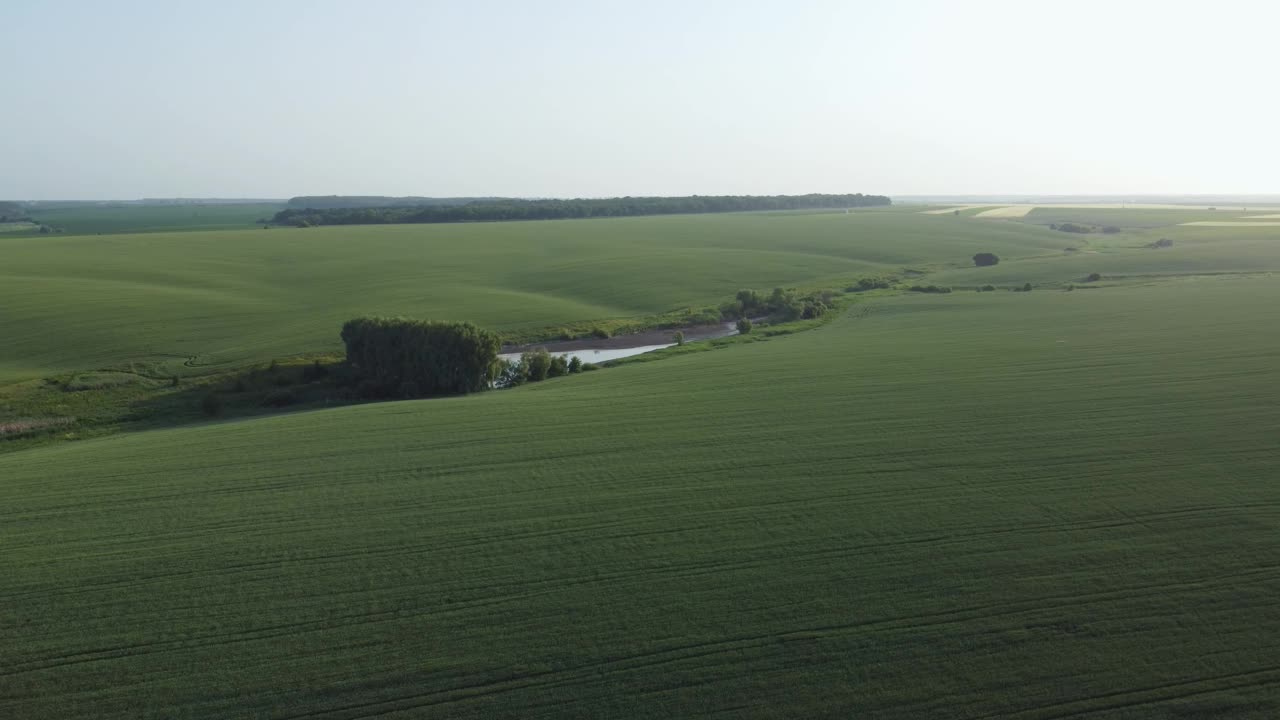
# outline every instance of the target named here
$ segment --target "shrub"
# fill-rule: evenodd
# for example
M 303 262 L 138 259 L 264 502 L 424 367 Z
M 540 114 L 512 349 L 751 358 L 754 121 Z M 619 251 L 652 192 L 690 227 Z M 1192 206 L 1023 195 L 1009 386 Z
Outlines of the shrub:
M 550 371 L 552 358 L 545 347 L 522 353 L 521 363 L 527 370 L 527 381 L 536 382 L 544 380 L 548 377 Z
M 611 336 L 610 331 L 602 327 L 594 327 L 591 332 L 592 336 L 599 339 L 609 339 Z
M 1102 276 L 1099 273 L 1095 272 L 1089 274 L 1086 278 L 1085 282 L 1096 282 L 1100 280 Z
M 995 291 L 996 287 L 990 284 L 986 284 L 988 285 L 983 285 L 980 289 L 981 291 L 988 292 Z
M 1023 293 L 1024 292 L 1031 292 L 1033 288 L 1032 287 L 1031 283 L 1027 282 L 1022 288 Z
M 914 285 L 907 289 L 911 292 L 938 294 L 943 294 L 952 293 L 951 287 L 932 285 L 924 286 L 920 285 Z
M 1173 246 L 1173 240 L 1166 238 L 1162 238 L 1150 244 L 1146 247 L 1153 248 L 1167 248 Z
M 421 396 L 474 392 L 488 388 L 500 345 L 498 336 L 468 323 L 432 322 L 401 319 L 359 318 L 347 322 L 340 333 L 346 347 L 347 362 L 355 372 L 385 388 L 397 388 L 406 381 L 416 382 Z
M 817 301 L 804 302 L 800 317 L 803 319 L 813 319 L 819 317 L 825 313 L 827 306 L 821 302 Z
M 685 342 L 685 336 L 684 331 L 678 330 L 673 334 L 673 339 L 676 344 L 682 346 Z
M 1115 234 L 1121 232 L 1121 228 L 1116 226 L 1106 226 L 1101 229 L 1104 234 Z
M 741 334 L 749 334 L 753 328 L 753 322 L 748 318 L 739 318 L 736 324 L 737 331 Z
M 296 397 L 293 392 L 287 389 L 278 389 L 272 391 L 265 396 L 263 405 L 274 407 L 282 407 L 290 405 L 296 402 Z
M 860 278 L 857 283 L 847 288 L 847 292 L 861 292 L 874 289 L 886 289 L 892 286 L 890 279 L 877 277 Z
M 601 368 L 598 365 L 594 363 L 587 362 L 582 364 L 582 371 L 585 372 L 595 371 Z
M 1087 225 L 1069 222 L 1057 224 L 1055 229 L 1059 231 L 1072 233 L 1083 234 L 1091 233 L 1096 231 L 1096 227 L 1091 225 Z
M 999 264 L 999 257 L 993 253 L 984 252 L 975 254 L 972 259 L 975 265 L 979 267 L 993 266 Z
M 568 374 L 568 363 L 565 357 L 561 356 L 552 356 L 548 372 L 548 377 L 561 377 Z
M 202 411 L 206 416 L 213 417 L 222 413 L 223 405 L 221 398 L 215 392 L 208 392 L 203 396 L 200 406 Z
M 583 369 L 583 364 L 581 360 L 578 356 L 573 356 L 569 361 L 567 368 L 569 373 L 574 373 L 572 374 L 580 373 Z

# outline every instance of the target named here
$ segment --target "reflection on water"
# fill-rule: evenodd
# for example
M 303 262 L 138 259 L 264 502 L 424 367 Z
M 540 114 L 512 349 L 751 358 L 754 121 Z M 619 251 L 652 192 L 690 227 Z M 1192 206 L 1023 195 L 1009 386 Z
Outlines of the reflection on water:
M 649 345 L 627 348 L 605 349 L 587 349 L 557 352 L 550 353 L 551 355 L 564 357 L 567 361 L 577 356 L 583 363 L 594 363 L 598 364 L 612 360 L 628 357 L 673 346 L 675 342 L 666 344 Z M 499 358 L 510 361 L 519 361 L 521 353 L 499 354 Z

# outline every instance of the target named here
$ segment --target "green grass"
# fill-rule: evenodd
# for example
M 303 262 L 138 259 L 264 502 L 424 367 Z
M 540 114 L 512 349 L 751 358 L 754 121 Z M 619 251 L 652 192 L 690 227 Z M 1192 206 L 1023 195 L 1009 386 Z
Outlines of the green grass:
M 209 205 L 141 206 L 133 205 L 83 205 L 67 207 L 32 208 L 27 212 L 39 223 L 60 229 L 66 234 L 104 234 L 226 229 L 238 229 L 256 225 L 259 219 L 269 218 L 286 206 L 282 204 L 247 203 L 243 204 Z
M 466 398 L 370 405 L 65 444 L 0 456 L 1 714 L 10 717 L 555 717 L 1235 717 L 1272 718 L 1280 714 L 1280 500 L 1277 495 L 1280 339 L 1271 330 L 1280 280 L 1226 277 L 1068 293 L 877 297 L 817 330 Z
M 840 285 L 863 275 L 965 263 L 974 252 L 991 249 L 1007 259 L 1053 252 L 1063 240 L 1049 230 L 1016 223 L 979 223 L 913 213 L 868 211 L 849 214 L 760 214 L 684 216 L 550 222 L 344 227 L 27 238 L 0 237 L 0 337 L 0 384 L 60 372 L 142 366 L 153 374 L 190 374 L 293 354 L 337 351 L 340 324 L 356 315 L 381 314 L 470 321 L 515 335 L 550 326 L 653 315 L 722 302 L 740 288 L 768 288 L 778 285 Z

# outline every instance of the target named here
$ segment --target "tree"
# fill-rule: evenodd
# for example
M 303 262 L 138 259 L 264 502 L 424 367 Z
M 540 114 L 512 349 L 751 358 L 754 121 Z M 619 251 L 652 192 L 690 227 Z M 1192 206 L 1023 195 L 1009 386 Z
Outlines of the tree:
M 521 361 L 527 369 L 527 377 L 530 382 L 536 382 L 544 380 L 550 375 L 552 359 L 548 351 L 544 348 L 539 348 L 534 350 L 523 353 Z
M 740 334 L 748 334 L 753 330 L 753 325 L 750 319 L 745 317 L 738 320 L 736 324 L 736 328 Z
M 993 253 L 985 252 L 976 254 L 972 257 L 975 266 L 981 267 L 998 265 L 999 261 L 998 256 Z
M 1023 293 L 1024 292 L 1029 292 L 1033 289 L 1031 284 L 1032 283 L 1026 282 L 1022 288 Z
M 494 378 L 497 356 L 501 343 L 497 335 L 481 329 L 470 323 L 430 322 L 403 319 L 359 318 L 346 322 L 341 333 L 349 365 L 358 376 L 389 392 L 401 388 L 412 388 L 421 396 L 468 393 L 486 389 Z
M 548 372 L 548 377 L 560 377 L 568 374 L 568 364 L 564 356 L 552 356 L 551 359 Z
M 673 339 L 677 345 L 681 345 L 682 346 L 685 342 L 685 335 L 682 330 L 678 330 L 673 334 Z
M 568 364 L 568 371 L 572 374 L 580 373 L 583 367 L 583 363 L 579 357 L 575 355 L 570 360 Z

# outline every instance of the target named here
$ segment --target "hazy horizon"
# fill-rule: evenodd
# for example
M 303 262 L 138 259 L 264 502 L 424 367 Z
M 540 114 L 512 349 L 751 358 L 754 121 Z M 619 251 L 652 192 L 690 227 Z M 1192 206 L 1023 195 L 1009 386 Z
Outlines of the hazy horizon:
M 178 6 L 162 3 L 17 2 L 5 14 L 15 32 L 0 50 L 6 77 L 1 90 L 15 109 L 0 120 L 0 200 L 124 200 L 138 198 L 285 198 L 300 195 L 579 197 L 862 192 L 895 196 L 1261 196 L 1280 193 L 1272 162 L 1280 154 L 1269 134 L 1278 103 L 1267 91 L 1277 54 L 1269 36 L 1280 11 L 1259 1 L 1214 4 L 1083 2 L 1052 8 L 1012 2 L 871 4 L 830 2 L 653 3 L 640 6 L 606 3 L 490 4 L 487 8 L 390 0 L 353 6 L 334 2 Z

